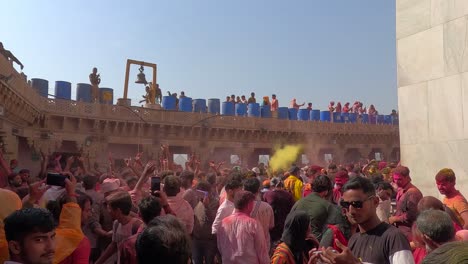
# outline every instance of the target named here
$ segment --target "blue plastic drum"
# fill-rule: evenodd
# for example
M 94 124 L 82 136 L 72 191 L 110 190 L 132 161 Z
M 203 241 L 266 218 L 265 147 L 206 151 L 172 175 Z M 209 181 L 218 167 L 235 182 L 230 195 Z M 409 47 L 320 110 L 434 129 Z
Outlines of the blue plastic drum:
M 91 102 L 92 92 L 92 87 L 90 84 L 84 83 L 79 83 L 77 84 L 76 95 L 76 101 L 80 101 L 89 103 Z
M 330 122 L 331 120 L 331 116 L 330 111 L 321 111 L 320 114 L 320 121 L 325 122 Z
M 108 104 L 112 105 L 113 103 L 113 89 L 109 88 L 99 88 L 99 92 L 100 96 L 99 95 L 100 103 L 104 104 Z
M 288 119 L 289 117 L 289 111 L 287 107 L 280 107 L 277 109 L 278 115 L 278 119 Z
M 357 119 L 357 114 L 355 113 L 349 113 L 349 122 L 352 123 L 356 123 Z
M 31 86 L 38 92 L 40 96 L 48 98 L 48 93 L 49 85 L 48 80 L 36 78 L 32 78 L 31 81 Z
M 308 121 L 310 118 L 309 110 L 305 109 L 299 109 L 297 115 L 298 120 L 304 121 Z
M 179 99 L 179 105 L 178 103 L 179 111 L 186 112 L 192 112 L 192 98 L 188 97 L 183 97 Z
M 71 100 L 71 84 L 70 82 L 62 81 L 56 81 L 55 84 L 55 98 L 58 99 Z
M 295 108 L 290 108 L 288 109 L 289 113 L 289 120 L 297 120 L 297 118 L 298 110 Z
M 232 116 L 234 116 L 235 112 L 235 107 L 233 102 L 223 102 L 222 105 L 221 111 L 221 115 Z
M 193 105 L 193 112 L 200 113 L 206 113 L 207 111 L 206 100 L 204 99 L 195 99 L 192 101 Z
M 236 103 L 235 106 L 235 112 L 236 116 L 246 116 L 247 110 L 247 105 L 243 103 Z
M 342 121 L 343 123 L 347 123 L 351 122 L 349 120 L 349 113 L 343 113 L 341 115 Z
M 248 116 L 251 117 L 260 117 L 260 105 L 257 103 L 251 103 L 249 104 L 248 105 Z
M 320 118 L 321 114 L 320 110 L 311 110 L 310 113 L 310 120 L 315 121 L 320 121 Z
M 212 98 L 213 99 L 208 99 L 208 112 L 212 114 L 219 114 L 220 112 L 220 99 Z
M 341 113 L 339 112 L 334 112 L 333 115 L 333 122 L 336 123 L 343 123 L 343 118 L 342 120 Z
M 261 117 L 264 118 L 271 118 L 272 116 L 271 109 L 270 105 L 265 105 L 261 107 Z
M 172 96 L 163 96 L 162 103 L 162 108 L 165 110 L 176 110 L 176 98 Z
M 369 115 L 367 114 L 362 114 L 361 117 L 361 123 L 365 124 L 369 123 Z
M 392 124 L 392 116 L 390 115 L 385 115 L 384 118 L 384 123 L 390 125 Z

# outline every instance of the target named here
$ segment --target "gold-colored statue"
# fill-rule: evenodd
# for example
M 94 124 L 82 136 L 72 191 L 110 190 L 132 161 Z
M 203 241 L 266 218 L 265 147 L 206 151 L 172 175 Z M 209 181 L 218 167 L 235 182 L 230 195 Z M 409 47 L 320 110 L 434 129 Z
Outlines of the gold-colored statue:
M 92 96 L 92 102 L 96 102 L 99 101 L 99 85 L 101 81 L 100 74 L 97 73 L 97 70 L 98 71 L 96 67 L 94 67 L 91 74 L 89 75 L 89 79 L 92 86 L 92 92 L 91 90 Z

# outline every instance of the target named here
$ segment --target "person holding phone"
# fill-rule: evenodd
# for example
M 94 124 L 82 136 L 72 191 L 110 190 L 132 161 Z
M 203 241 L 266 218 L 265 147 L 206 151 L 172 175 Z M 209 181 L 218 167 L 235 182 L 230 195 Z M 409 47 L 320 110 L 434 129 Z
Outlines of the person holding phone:
M 195 188 L 195 191 L 198 195 L 198 202 L 194 209 L 194 226 L 192 236 L 192 260 L 194 264 L 213 264 L 217 249 L 216 236 L 212 234 L 211 229 L 213 223 L 219 206 L 219 202 L 217 197 L 211 193 L 212 185 L 208 182 L 204 181 L 200 181 Z
M 409 242 L 404 234 L 396 227 L 381 221 L 376 214 L 376 209 L 379 203 L 374 186 L 369 179 L 362 177 L 355 177 L 347 182 L 343 187 L 343 194 L 340 205 L 347 213 L 351 220 L 357 223 L 360 231 L 352 236 L 349 241 L 348 246 L 345 246 L 337 240 L 335 241 L 342 252 L 337 252 L 331 247 L 326 248 L 322 247 L 321 254 L 312 257 L 314 251 L 310 252 L 310 257 L 309 264 L 319 263 L 319 259 L 327 263 L 344 264 L 353 263 L 371 263 L 388 264 L 392 263 L 405 264 L 413 264 L 414 261 Z

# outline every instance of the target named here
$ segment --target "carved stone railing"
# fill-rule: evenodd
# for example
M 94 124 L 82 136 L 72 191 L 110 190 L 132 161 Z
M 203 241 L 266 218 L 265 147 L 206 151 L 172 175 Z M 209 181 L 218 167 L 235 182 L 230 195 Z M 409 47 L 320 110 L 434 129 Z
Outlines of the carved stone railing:
M 139 107 L 128 107 L 124 106 L 77 102 L 68 100 L 42 98 L 42 103 L 44 112 L 50 114 L 55 115 L 106 120 L 141 122 L 152 124 L 158 123 L 161 124 L 187 126 L 199 126 L 205 123 L 212 127 L 231 129 L 239 129 L 254 130 L 263 129 L 271 131 L 286 131 L 306 133 L 316 133 L 357 134 L 398 134 L 398 126 L 373 124 L 361 124 L 357 123 L 351 124 L 309 121 L 298 121 L 284 120 L 273 118 L 263 118 L 245 117 L 216 115 L 205 113 L 197 113 L 161 110 L 150 109 Z

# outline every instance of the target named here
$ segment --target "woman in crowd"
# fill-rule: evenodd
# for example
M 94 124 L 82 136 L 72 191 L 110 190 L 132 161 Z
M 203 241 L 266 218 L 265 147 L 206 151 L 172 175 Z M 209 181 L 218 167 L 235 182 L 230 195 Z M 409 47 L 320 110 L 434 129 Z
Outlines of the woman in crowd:
M 311 240 L 310 227 L 310 222 L 309 217 L 304 211 L 293 211 L 287 216 L 281 242 L 276 248 L 273 254 L 271 261 L 272 264 L 304 264 L 308 262 L 308 250 L 314 246 L 309 246 L 307 239 Z M 318 242 L 314 241 L 316 246 L 318 246 Z

